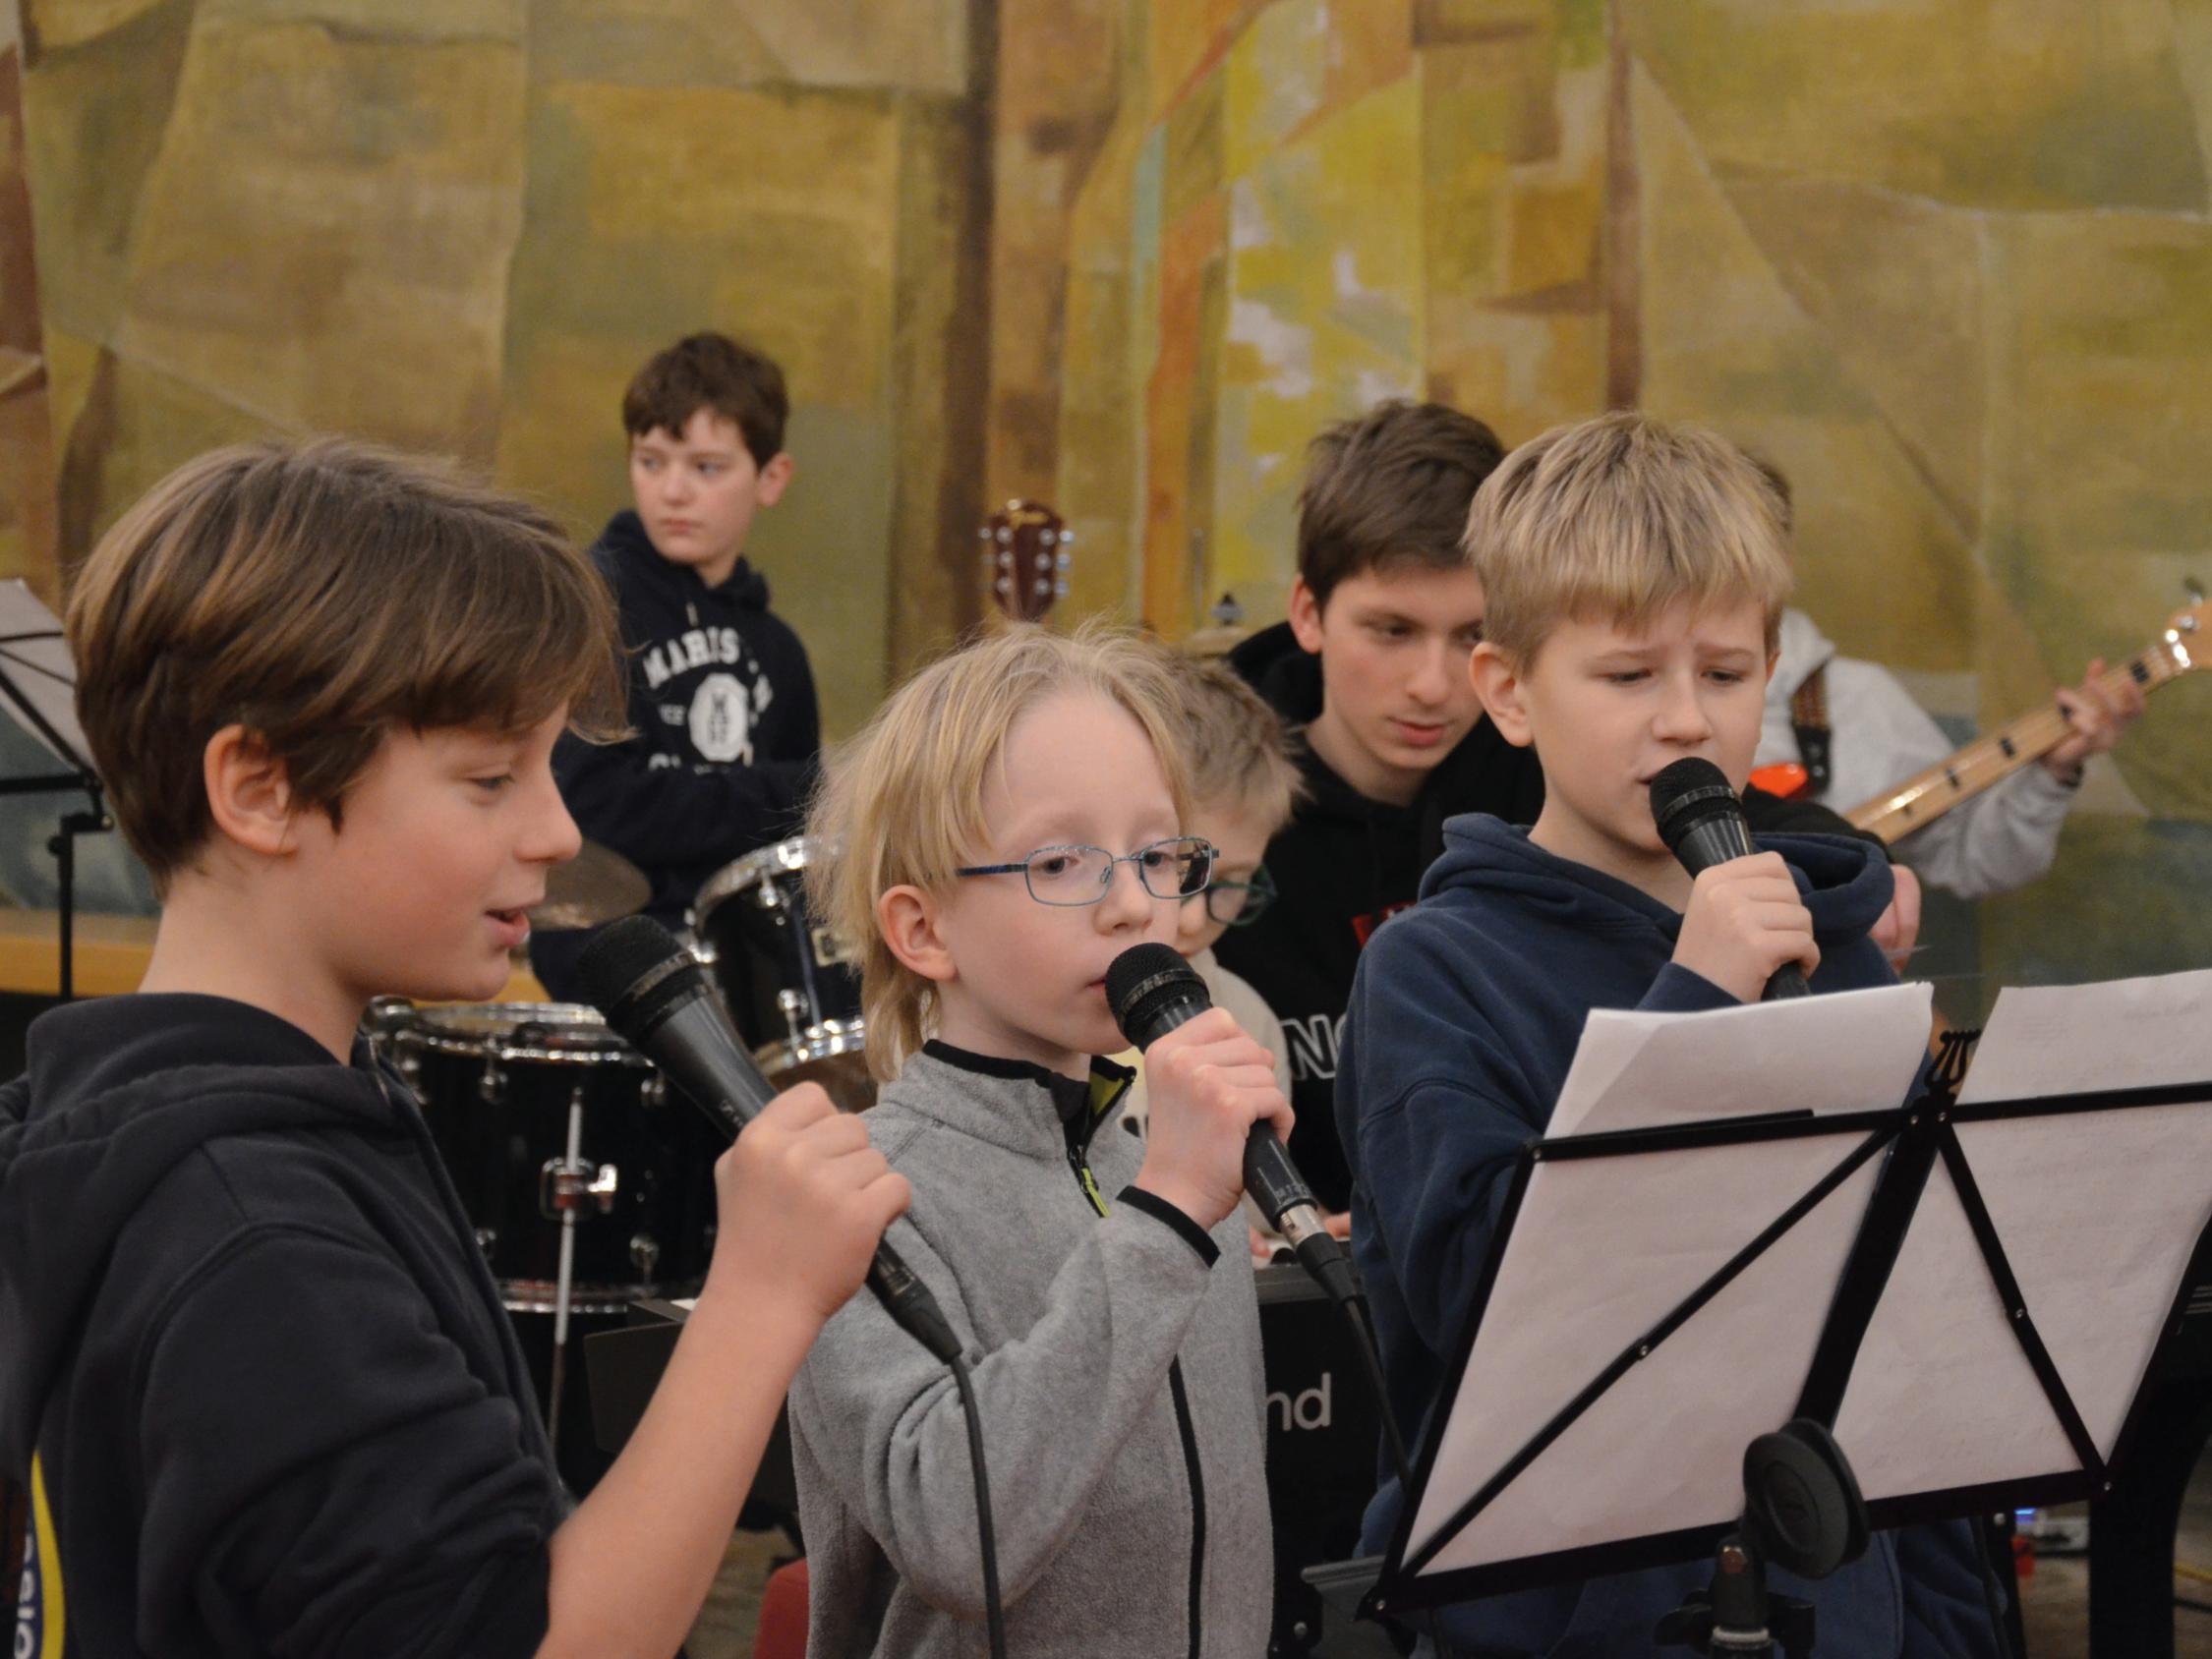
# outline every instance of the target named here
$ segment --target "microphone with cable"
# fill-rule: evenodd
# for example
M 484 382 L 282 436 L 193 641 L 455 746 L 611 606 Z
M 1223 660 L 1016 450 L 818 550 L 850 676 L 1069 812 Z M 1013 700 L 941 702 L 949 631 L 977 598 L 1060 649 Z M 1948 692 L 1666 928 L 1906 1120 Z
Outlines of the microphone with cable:
M 579 956 L 577 969 L 588 998 L 611 1028 L 661 1068 L 670 1082 L 734 1138 L 777 1093 L 742 1047 L 697 961 L 657 920 L 639 914 L 614 923 L 597 934 Z M 865 1282 L 895 1321 L 939 1358 L 951 1363 L 960 1356 L 960 1343 L 930 1292 L 888 1243 L 879 1243 Z
M 1702 758 L 1690 757 L 1670 763 L 1649 784 L 1652 812 L 1661 840 L 1693 878 L 1708 868 L 1755 853 L 1741 799 L 1717 766 Z M 1798 962 L 1783 963 L 1767 981 L 1762 1001 L 1809 995 L 1809 986 Z
M 1243 1160 L 1244 1186 L 1272 1225 L 1289 1241 L 1308 1272 L 1340 1303 L 1358 1299 L 1358 1287 L 1338 1241 L 1326 1231 L 1317 1202 L 1270 1124 L 1255 1122 L 1250 1130 Z M 1210 992 L 1200 975 L 1170 945 L 1154 943 L 1135 945 L 1121 952 L 1108 967 L 1104 982 L 1108 1003 L 1125 1038 L 1140 1051 L 1213 1006 Z

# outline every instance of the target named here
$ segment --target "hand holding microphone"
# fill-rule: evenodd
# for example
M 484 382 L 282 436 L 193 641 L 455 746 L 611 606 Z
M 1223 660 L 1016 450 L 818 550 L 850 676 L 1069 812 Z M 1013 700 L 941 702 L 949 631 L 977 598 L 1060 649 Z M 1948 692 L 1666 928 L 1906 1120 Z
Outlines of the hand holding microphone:
M 1223 1009 L 1211 1008 L 1155 1040 L 1145 1052 L 1146 1086 L 1151 1102 L 1143 1164 L 1135 1184 L 1174 1205 L 1208 1230 L 1235 1210 L 1244 1192 L 1243 1163 L 1249 1135 L 1255 1124 L 1270 1125 L 1278 1137 L 1287 1137 L 1294 1118 L 1274 1072 L 1272 1056 Z
M 815 1321 L 827 1320 L 859 1288 L 870 1269 L 884 1229 L 910 1203 L 910 1186 L 872 1146 L 863 1120 L 838 1112 L 820 1085 L 804 1083 L 771 1099 L 715 1166 L 719 1234 L 707 1277 L 707 1293 L 730 1277 L 795 1288 Z
M 1672 960 L 1747 1002 L 1808 994 L 1806 978 L 1820 962 L 1811 915 L 1781 855 L 1755 851 L 1739 798 L 1717 767 L 1703 759 L 1687 758 L 1667 766 L 1649 784 L 1654 817 L 1662 840 L 1694 878 Z
M 1123 951 L 1108 968 L 1105 985 L 1109 1004 L 1125 1037 L 1144 1054 L 1153 1108 L 1147 1134 L 1147 1155 L 1136 1184 L 1166 1199 L 1208 1228 L 1227 1215 L 1245 1191 L 1292 1245 L 1300 1261 L 1341 1305 L 1359 1296 L 1349 1264 L 1283 1145 L 1294 1120 L 1266 1051 L 1243 1033 L 1224 1010 L 1214 1010 L 1203 979 L 1170 945 L 1145 943 Z M 1188 1180 L 1197 1189 L 1189 1206 L 1171 1190 Z M 1171 1189 L 1151 1184 L 1148 1173 Z

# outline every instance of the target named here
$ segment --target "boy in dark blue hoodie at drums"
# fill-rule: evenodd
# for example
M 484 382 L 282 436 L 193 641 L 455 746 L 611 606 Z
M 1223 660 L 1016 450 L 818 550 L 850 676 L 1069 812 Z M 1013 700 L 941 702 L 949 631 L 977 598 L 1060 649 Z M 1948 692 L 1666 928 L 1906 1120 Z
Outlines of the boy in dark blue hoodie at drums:
M 1774 970 L 1795 961 L 1818 993 L 1889 984 L 1894 976 L 1868 932 L 1892 900 L 1892 873 L 1875 846 L 1823 834 L 1759 836 L 1760 852 L 1691 877 L 1659 841 L 1649 806 L 1649 780 L 1673 760 L 1709 759 L 1741 789 L 1759 737 L 1764 687 L 1790 580 L 1778 504 L 1743 454 L 1714 435 L 1620 413 L 1547 433 L 1510 455 L 1476 494 L 1466 541 L 1486 597 L 1485 634 L 1469 666 L 1484 708 L 1502 736 L 1541 755 L 1546 792 L 1534 826 L 1517 829 L 1484 814 L 1452 819 L 1416 907 L 1377 932 L 1357 972 L 1338 1081 L 1336 1118 L 1354 1173 L 1353 1240 L 1371 1303 L 1394 1412 L 1412 1429 L 1434 1405 L 1520 1150 L 1544 1129 L 1591 1008 L 1697 1011 L 1757 1000 Z M 1969 1532 L 1959 1524 L 1880 1534 L 1864 1558 L 1815 1586 L 1775 1576 L 1817 1605 L 1821 1649 L 1864 1659 L 1960 1659 L 1999 1651 Z M 1654 1625 L 1710 1575 L 1705 1562 L 1498 1596 L 1447 1609 L 1438 1621 L 1449 1653 L 1583 1659 L 1655 1653 Z M 1403 1496 L 1387 1476 L 1367 1516 L 1364 1546 L 1386 1547 Z
M 739 856 L 796 833 L 821 744 L 816 692 L 805 651 L 793 629 L 770 611 L 768 583 L 744 556 L 756 515 L 780 502 L 795 469 L 783 444 L 789 404 L 783 372 L 771 359 L 719 333 L 686 336 L 649 360 L 626 388 L 622 405 L 634 507 L 612 516 L 590 554 L 615 596 L 628 664 L 628 737 L 611 745 L 564 741 L 554 759 L 563 798 L 583 833 L 634 862 L 652 882 L 646 912 L 679 930 L 704 880 Z M 565 931 L 539 936 L 532 964 L 553 996 L 576 1001 L 573 967 L 588 935 Z

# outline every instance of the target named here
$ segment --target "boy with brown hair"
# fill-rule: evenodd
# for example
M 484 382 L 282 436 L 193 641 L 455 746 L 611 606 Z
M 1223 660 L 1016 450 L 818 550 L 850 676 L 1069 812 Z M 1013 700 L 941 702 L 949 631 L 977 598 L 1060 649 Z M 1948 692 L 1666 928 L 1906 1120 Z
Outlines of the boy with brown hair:
M 1760 735 L 1763 691 L 1791 579 L 1776 502 L 1741 452 L 1713 434 L 1620 413 L 1548 432 L 1510 455 L 1477 494 L 1466 541 L 1486 595 L 1485 639 L 1471 656 L 1470 682 L 1502 738 L 1541 757 L 1547 790 L 1533 827 L 1516 828 L 1485 814 L 1454 819 L 1417 905 L 1378 937 L 1360 965 L 1345 1034 L 1336 1119 L 1354 1169 L 1354 1242 L 1397 1420 L 1426 1423 L 1491 1244 L 1491 1222 L 1522 1147 L 1542 1135 L 1593 1007 L 1692 1011 L 1755 1001 L 1778 966 L 1801 963 L 1816 993 L 1894 983 L 1872 929 L 1892 899 L 1892 875 L 1879 850 L 1863 840 L 1816 834 L 1760 836 L 1761 852 L 1690 875 L 1659 839 L 1649 803 L 1650 779 L 1680 758 L 1708 759 L 1741 791 Z M 1958 1659 L 1998 1651 L 1968 1534 L 1954 1525 L 1878 1534 L 1867 1556 L 1815 1586 L 1775 1573 L 1780 1588 L 1816 1603 L 1822 1648 L 1865 1659 Z M 1651 1651 L 1656 1623 L 1709 1576 L 1703 1563 L 1504 1595 L 1443 1611 L 1447 1652 L 1589 1657 Z M 1397 1522 L 1403 1495 L 1386 1469 L 1362 1541 L 1380 1550 Z
M 551 868 L 579 845 L 550 769 L 562 730 L 608 731 L 619 715 L 612 619 L 604 587 L 544 513 L 398 457 L 342 442 L 239 445 L 184 466 L 129 511 L 79 571 L 66 615 L 84 727 L 123 830 L 155 878 L 164 911 L 141 992 L 53 1009 L 30 1027 L 28 1074 L 0 1092 L 0 1294 L 9 1349 L 0 1384 L 0 1467 L 33 1499 L 17 1647 L 42 1653 L 663 1654 L 675 1650 L 714 1573 L 789 1378 L 821 1323 L 855 1287 L 905 1185 L 811 1086 L 779 1098 L 717 1165 L 721 1235 L 697 1309 L 631 1446 L 580 1507 L 561 1491 L 512 1329 L 412 1096 L 356 1034 L 373 996 L 481 1001 L 498 994 Z
M 783 372 L 761 352 L 717 332 L 687 336 L 648 360 L 626 388 L 621 406 L 634 506 L 612 515 L 590 553 L 615 596 L 627 664 L 627 736 L 610 744 L 563 743 L 554 757 L 563 798 L 585 835 L 633 861 L 652 882 L 645 913 L 680 930 L 703 881 L 735 858 L 797 832 L 821 743 L 817 698 L 806 652 L 793 630 L 769 610 L 769 585 L 744 556 L 756 516 L 780 503 L 796 467 L 784 445 L 789 407 Z M 567 932 L 541 937 L 532 963 L 555 997 L 573 996 L 573 965 L 588 936 Z

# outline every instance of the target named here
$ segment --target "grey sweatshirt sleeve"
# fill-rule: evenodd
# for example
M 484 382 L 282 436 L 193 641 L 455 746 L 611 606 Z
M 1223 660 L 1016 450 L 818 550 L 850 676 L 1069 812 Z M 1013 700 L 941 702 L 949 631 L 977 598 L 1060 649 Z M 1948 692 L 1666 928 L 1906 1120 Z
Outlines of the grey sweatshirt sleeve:
M 1054 1560 L 1143 1411 L 1165 1394 L 1168 1370 L 1209 1284 L 1209 1262 L 1178 1229 L 1122 1201 L 1083 1237 L 1048 1286 L 1041 1314 L 1022 1335 L 982 1351 L 959 1280 L 920 1230 L 902 1218 L 886 1237 L 932 1290 L 966 1345 L 985 1439 L 1002 1592 L 1011 1605 Z M 963 1412 L 951 1373 L 895 1325 L 864 1291 L 829 1322 L 796 1378 L 789 1398 L 795 1427 L 812 1449 L 843 1506 L 859 1516 L 901 1577 L 924 1600 L 957 1618 L 981 1619 L 984 1613 L 975 1498 Z
M 1897 840 L 1894 851 L 1928 883 L 1971 899 L 2009 890 L 2039 879 L 2053 864 L 2063 823 L 2074 794 L 2039 764 L 2031 764 L 2007 780 L 1948 811 L 1928 827 Z M 1950 755 L 1956 747 L 1893 675 L 1875 664 L 1839 657 L 1828 668 L 1835 777 L 1827 799 L 1846 812 Z

